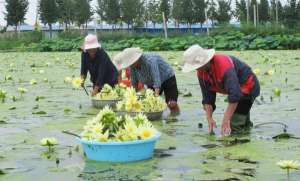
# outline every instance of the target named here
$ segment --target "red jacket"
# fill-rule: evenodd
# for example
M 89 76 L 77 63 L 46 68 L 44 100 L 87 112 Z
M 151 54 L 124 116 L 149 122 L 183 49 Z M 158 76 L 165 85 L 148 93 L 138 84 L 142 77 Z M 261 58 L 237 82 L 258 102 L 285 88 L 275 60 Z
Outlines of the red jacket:
M 210 66 L 208 71 L 202 70 L 198 70 L 197 73 L 202 92 L 203 99 L 202 104 L 215 104 L 216 93 L 228 94 L 228 102 L 238 102 L 243 96 L 247 96 L 256 97 L 259 95 L 259 84 L 257 78 L 248 65 L 236 58 L 232 56 L 228 56 L 223 54 L 216 54 L 210 62 Z

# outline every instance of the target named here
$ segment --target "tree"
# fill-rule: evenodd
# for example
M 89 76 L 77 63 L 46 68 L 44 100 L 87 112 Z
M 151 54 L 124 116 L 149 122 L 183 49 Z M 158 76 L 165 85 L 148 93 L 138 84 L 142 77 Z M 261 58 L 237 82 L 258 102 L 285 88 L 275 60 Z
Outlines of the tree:
M 59 19 L 60 23 L 64 23 L 65 25 L 65 30 L 68 30 L 70 25 L 74 22 L 76 14 L 75 13 L 76 11 L 73 11 L 79 7 L 75 7 L 75 0 L 56 0 L 58 5 L 59 15 Z
M 75 20 L 78 26 L 81 27 L 81 25 L 86 25 L 82 27 L 85 27 L 86 29 L 88 21 L 90 21 L 93 14 L 90 4 L 90 0 L 76 0 L 74 5 L 76 6 L 74 7 L 78 7 L 76 11 L 75 12 Z
M 258 4 L 256 0 L 251 0 L 249 7 L 249 14 L 250 18 L 249 16 L 250 20 L 250 21 L 254 21 L 254 5 L 256 8 Z
M 216 8 L 216 2 L 215 4 L 214 0 L 208 0 L 208 9 L 207 14 L 208 18 L 212 21 L 211 22 L 213 28 L 215 22 L 213 21 L 217 20 L 217 16 L 218 16 Z
M 176 22 L 175 22 L 178 26 L 179 28 L 179 23 L 182 22 L 182 18 L 185 11 L 184 11 L 183 7 L 182 3 L 183 5 L 183 0 L 173 0 L 173 4 L 172 15 Z
M 231 1 L 222 0 L 218 0 L 218 9 L 216 19 L 217 20 L 219 24 L 225 24 L 229 23 L 229 20 L 230 22 L 232 16 L 231 9 Z
M 235 13 L 234 13 L 236 18 L 242 23 L 245 23 L 247 20 L 247 5 L 245 0 L 239 0 L 241 1 L 236 0 L 236 8 Z
M 283 8 L 281 2 L 278 0 L 271 0 L 270 15 L 270 19 L 274 22 L 276 22 L 276 1 L 277 3 L 277 8 L 278 16 L 278 20 L 280 23 L 283 19 Z
M 155 26 L 157 22 L 161 22 L 162 20 L 160 11 L 160 7 L 159 0 L 149 0 L 148 4 L 147 9 L 148 20 L 151 21 L 155 29 Z
M 284 8 L 284 23 L 289 27 L 293 28 L 297 26 L 298 23 L 299 25 L 299 18 L 300 4 L 298 7 L 296 0 L 292 0 L 288 1 L 288 3 Z
M 268 0 L 260 0 L 260 4 L 258 5 L 259 9 L 258 7 L 259 13 L 258 12 L 259 17 L 259 20 L 262 22 L 266 22 L 270 20 L 269 9 L 269 4 Z
M 103 20 L 110 24 L 112 24 L 114 25 L 118 23 L 119 20 L 120 22 L 120 5 L 119 0 L 98 0 L 98 11 L 97 11 L 99 15 L 102 19 Z
M 15 30 L 16 32 L 19 24 L 24 22 L 25 18 L 25 14 L 27 13 L 29 2 L 28 4 L 28 0 L 6 0 L 6 6 L 5 4 L 6 10 L 5 16 L 6 15 L 5 19 L 7 22 L 7 26 L 15 26 Z
M 40 0 L 39 3 L 38 10 L 40 15 L 40 19 L 42 23 L 49 26 L 50 34 L 50 38 L 52 38 L 52 24 L 57 22 L 58 18 L 59 18 L 58 13 L 58 7 L 56 3 L 56 0 Z
M 161 14 L 164 13 L 166 21 L 168 21 L 170 13 L 170 0 L 159 0 L 161 1 L 160 6 L 160 10 Z
M 201 25 L 201 29 L 202 27 L 202 26 L 206 19 L 205 18 L 205 12 L 206 4 L 205 0 L 193 0 L 193 6 L 194 18 L 194 22 L 196 23 L 200 23 Z
M 133 24 L 140 13 L 140 12 L 139 8 L 141 7 L 141 3 L 140 0 L 121 0 L 121 13 L 122 19 L 127 25 L 129 30 L 130 25 L 134 25 Z
M 191 28 L 191 24 L 193 24 L 195 19 L 195 14 L 193 10 L 194 10 L 193 8 L 193 4 L 191 0 L 183 0 L 182 5 L 182 9 L 185 10 L 183 14 L 182 15 L 182 20 L 186 23 L 188 24 L 189 28 Z

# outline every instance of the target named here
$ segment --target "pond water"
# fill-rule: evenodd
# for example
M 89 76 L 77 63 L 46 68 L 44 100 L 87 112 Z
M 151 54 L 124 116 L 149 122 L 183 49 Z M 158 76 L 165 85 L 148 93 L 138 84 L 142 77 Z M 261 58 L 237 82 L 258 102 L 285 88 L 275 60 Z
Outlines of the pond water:
M 132 180 L 287 180 L 286 171 L 279 168 L 276 164 L 279 160 L 300 160 L 300 139 L 295 139 L 300 136 L 300 115 L 299 111 L 300 99 L 300 51 L 248 51 L 238 52 L 226 52 L 241 58 L 255 69 L 260 68 L 259 79 L 261 83 L 261 95 L 254 104 L 251 114 L 251 118 L 255 125 L 267 122 L 281 122 L 288 126 L 287 133 L 293 134 L 296 138 L 273 140 L 273 136 L 283 133 L 283 126 L 278 124 L 261 125 L 251 131 L 250 135 L 225 138 L 220 137 L 220 125 L 223 112 L 226 107 L 225 96 L 217 95 L 217 109 L 214 115 L 218 127 L 214 136 L 208 135 L 206 122 L 201 103 L 201 92 L 195 72 L 184 74 L 179 71 L 176 63 L 182 64 L 182 52 L 157 52 L 167 59 L 174 66 L 180 91 L 184 93 L 190 92 L 193 96 L 184 98 L 182 93 L 179 99 L 182 114 L 176 119 L 168 119 L 168 110 L 164 114 L 164 119 L 152 122 L 163 135 L 156 145 L 156 150 L 153 159 L 144 161 L 129 163 L 110 163 L 90 161 L 85 158 L 81 147 L 74 137 L 62 133 L 63 130 L 71 130 L 79 134 L 86 120 L 96 115 L 99 110 L 92 108 L 89 98 L 82 89 L 74 90 L 70 84 L 64 82 L 64 78 L 68 76 L 78 76 L 80 65 L 80 53 L 75 52 L 67 53 L 0 53 L 0 89 L 7 91 L 7 97 L 4 103 L 0 103 L 0 180 Z M 60 143 L 55 148 L 55 153 L 49 155 L 45 147 L 40 146 L 40 140 L 44 137 L 56 137 Z M 290 180 L 300 180 L 300 171 L 293 171 L 290 175 Z M 29 91 L 21 96 L 17 89 L 21 87 Z M 276 96 L 272 90 L 278 87 L 281 91 L 280 97 Z M 264 73 L 271 69 L 275 71 L 273 75 L 265 75 Z M 34 85 L 29 84 L 32 79 L 38 82 Z M 203 123 L 203 128 L 199 128 L 199 123 Z M 18 100 L 13 101 L 12 95 Z M 110 52 L 111 56 L 116 52 Z M 55 163 L 59 160 L 59 164 Z

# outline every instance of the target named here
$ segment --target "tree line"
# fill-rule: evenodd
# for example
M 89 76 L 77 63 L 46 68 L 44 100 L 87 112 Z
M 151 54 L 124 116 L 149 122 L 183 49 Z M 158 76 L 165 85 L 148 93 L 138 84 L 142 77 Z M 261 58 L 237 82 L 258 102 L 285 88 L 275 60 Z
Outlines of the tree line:
M 149 21 L 154 25 L 163 22 L 163 13 L 167 22 L 173 21 L 178 28 L 182 24 L 186 24 L 190 26 L 197 23 L 202 24 L 208 19 L 213 25 L 218 24 L 227 24 L 231 19 L 235 18 L 243 24 L 263 23 L 276 23 L 290 27 L 296 27 L 300 22 L 300 0 L 290 0 L 283 5 L 280 0 L 234 0 L 236 1 L 228 0 L 97 0 L 98 7 L 91 7 L 91 0 L 39 0 L 38 5 L 38 18 L 44 25 L 48 25 L 50 30 L 52 29 L 52 24 L 57 23 L 63 24 L 65 29 L 69 29 L 72 24 L 82 28 L 87 27 L 87 23 L 92 20 L 93 14 L 98 14 L 101 20 L 113 26 L 127 24 L 128 28 L 135 27 L 148 27 Z M 5 0 L 5 5 L 6 9 L 5 16 L 8 25 L 14 26 L 17 28 L 20 23 L 24 22 L 26 13 L 27 13 L 29 4 L 28 0 Z M 235 8 L 232 7 L 235 2 Z

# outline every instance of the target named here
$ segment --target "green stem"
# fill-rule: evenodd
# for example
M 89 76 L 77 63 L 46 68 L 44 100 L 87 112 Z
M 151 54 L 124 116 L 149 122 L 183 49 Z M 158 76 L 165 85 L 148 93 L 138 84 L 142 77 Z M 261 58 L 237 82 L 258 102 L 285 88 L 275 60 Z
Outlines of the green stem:
M 290 180 L 290 172 L 288 168 L 287 170 L 287 177 L 288 181 Z

